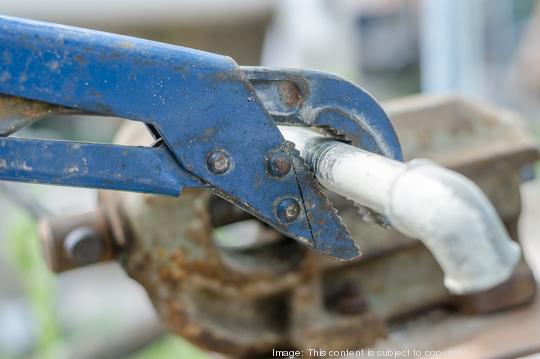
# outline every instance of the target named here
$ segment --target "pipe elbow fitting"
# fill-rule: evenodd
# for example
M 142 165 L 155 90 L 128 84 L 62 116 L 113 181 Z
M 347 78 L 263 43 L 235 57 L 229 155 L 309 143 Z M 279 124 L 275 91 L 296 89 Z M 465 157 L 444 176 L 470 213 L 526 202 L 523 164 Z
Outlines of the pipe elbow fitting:
M 393 182 L 385 209 L 385 214 L 396 229 L 409 236 L 421 240 L 432 253 L 445 273 L 445 286 L 454 294 L 465 294 L 485 290 L 503 282 L 510 277 L 521 256 L 518 244 L 511 240 L 498 215 L 486 196 L 474 183 L 462 175 L 425 160 L 416 160 L 408 163 Z

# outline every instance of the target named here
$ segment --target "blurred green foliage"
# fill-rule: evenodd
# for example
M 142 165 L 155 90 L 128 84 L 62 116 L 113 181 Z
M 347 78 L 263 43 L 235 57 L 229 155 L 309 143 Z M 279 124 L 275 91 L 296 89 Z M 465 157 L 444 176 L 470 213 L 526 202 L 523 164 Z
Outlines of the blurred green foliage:
M 36 357 L 47 359 L 57 359 L 62 357 L 61 332 L 55 316 L 56 290 L 55 279 L 48 269 L 44 261 L 37 236 L 35 220 L 19 211 L 13 211 L 9 220 L 10 225 L 7 246 L 8 258 L 19 273 L 33 315 L 36 321 L 37 337 Z

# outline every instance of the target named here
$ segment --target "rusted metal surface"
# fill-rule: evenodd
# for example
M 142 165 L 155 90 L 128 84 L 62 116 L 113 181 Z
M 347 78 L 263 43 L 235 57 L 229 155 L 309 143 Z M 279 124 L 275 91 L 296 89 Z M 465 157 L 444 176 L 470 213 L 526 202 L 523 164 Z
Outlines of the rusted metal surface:
M 287 320 L 286 303 L 282 293 L 302 283 L 302 274 L 307 275 L 310 269 L 308 252 L 295 243 L 287 241 L 274 248 L 253 253 L 238 253 L 223 251 L 214 245 L 207 207 L 210 196 L 207 192 L 196 190 L 185 191 L 182 201 L 148 196 L 128 195 L 130 204 L 121 208 L 133 235 L 122 258 L 122 263 L 130 275 L 145 286 L 156 308 L 171 330 L 203 347 L 239 354 L 267 349 L 285 344 L 286 338 L 283 334 L 284 324 Z M 158 225 L 161 229 L 147 232 L 149 226 Z M 143 232 L 148 234 L 144 240 L 138 236 Z
M 7 136 L 34 122 L 54 114 L 71 112 L 68 109 L 36 101 L 31 101 L 16 97 L 0 95 L 0 136 Z
M 368 305 L 360 290 L 359 286 L 353 282 L 345 282 L 335 293 L 328 298 L 327 302 L 328 302 L 327 306 L 334 309 L 336 312 L 344 314 L 359 314 L 367 310 Z
M 377 342 L 375 346 L 364 351 L 373 350 L 386 351 L 384 350 L 398 351 L 402 354 L 401 358 L 440 358 L 483 359 L 522 358 L 526 355 L 540 352 L 540 301 L 538 297 L 529 305 L 488 315 L 479 315 L 473 316 L 442 309 L 435 309 L 416 316 L 410 320 L 392 324 L 390 330 L 393 334 Z M 355 359 L 359 357 L 354 355 L 345 357 L 349 359 Z M 537 354 L 529 358 L 538 358 Z M 415 350 L 417 355 L 412 355 Z
M 250 357 L 270 352 L 274 348 L 307 349 L 353 349 L 371 345 L 388 331 L 387 324 L 400 322 L 414 314 L 439 306 L 453 306 L 467 313 L 481 313 L 499 310 L 530 302 L 536 286 L 525 262 L 508 282 L 492 290 L 472 296 L 456 297 L 449 294 L 443 284 L 443 274 L 430 252 L 417 241 L 380 226 L 360 220 L 357 208 L 347 201 L 334 196 L 332 200 L 356 241 L 364 248 L 363 256 L 357 260 L 342 262 L 325 258 L 279 234 L 256 246 L 220 246 L 214 237 L 216 227 L 254 218 L 203 190 L 188 190 L 178 199 L 118 192 L 101 192 L 100 204 L 105 213 L 119 251 L 119 259 L 129 275 L 144 286 L 163 321 L 171 331 L 186 338 L 200 347 L 241 357 Z M 521 170 L 538 159 L 538 151 L 533 143 L 506 112 L 453 98 L 418 98 L 388 106 L 407 157 L 427 157 L 459 170 L 478 184 L 492 201 L 513 239 L 518 240 L 516 229 L 521 207 L 519 192 Z M 146 132 L 128 125 L 120 135 L 123 143 L 140 143 Z M 263 233 L 277 232 L 265 227 Z

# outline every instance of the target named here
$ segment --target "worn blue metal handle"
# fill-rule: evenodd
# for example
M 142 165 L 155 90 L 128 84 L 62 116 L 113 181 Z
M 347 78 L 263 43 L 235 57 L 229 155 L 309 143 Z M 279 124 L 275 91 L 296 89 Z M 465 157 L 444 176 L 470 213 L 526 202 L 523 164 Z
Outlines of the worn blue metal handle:
M 284 143 L 275 123 L 266 111 L 243 73 L 230 58 L 181 47 L 83 29 L 5 17 L 0 17 L 0 93 L 68 107 L 88 112 L 125 118 L 144 122 L 155 127 L 183 170 L 192 174 L 219 194 L 286 234 L 316 248 L 323 253 L 346 259 L 357 255 L 358 251 L 336 214 L 331 210 L 313 177 Z M 280 149 L 292 158 L 294 174 L 276 178 L 267 174 L 267 161 L 269 154 Z M 284 221 L 279 218 L 277 207 L 282 199 L 292 199 L 301 203 L 301 213 L 292 221 Z M 231 166 L 223 173 L 217 173 L 208 167 L 208 159 L 215 150 L 229 155 Z M 103 156 L 103 168 L 113 167 L 117 164 Z M 124 187 L 120 181 L 117 188 L 130 190 L 127 180 Z M 51 166 L 59 169 L 63 166 Z
M 163 146 L 155 148 L 72 142 L 68 141 L 44 140 L 0 137 L 0 177 L 4 180 L 93 188 L 113 190 L 127 190 L 135 192 L 161 194 L 175 196 L 180 195 L 182 187 L 205 187 L 203 183 L 195 176 L 178 166 L 176 160 L 167 147 Z

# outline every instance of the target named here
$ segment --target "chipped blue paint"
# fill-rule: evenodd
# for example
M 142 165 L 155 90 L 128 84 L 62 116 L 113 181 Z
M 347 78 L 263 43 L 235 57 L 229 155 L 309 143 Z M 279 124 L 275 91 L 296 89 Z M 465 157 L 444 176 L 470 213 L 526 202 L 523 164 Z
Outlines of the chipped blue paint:
M 5 180 L 24 182 L 33 182 L 47 184 L 59 184 L 68 186 L 97 188 L 179 196 L 183 187 L 204 187 L 203 183 L 198 178 L 177 165 L 177 161 L 165 145 L 155 148 L 84 143 L 64 141 L 42 140 L 18 138 L 0 138 L 0 177 Z

